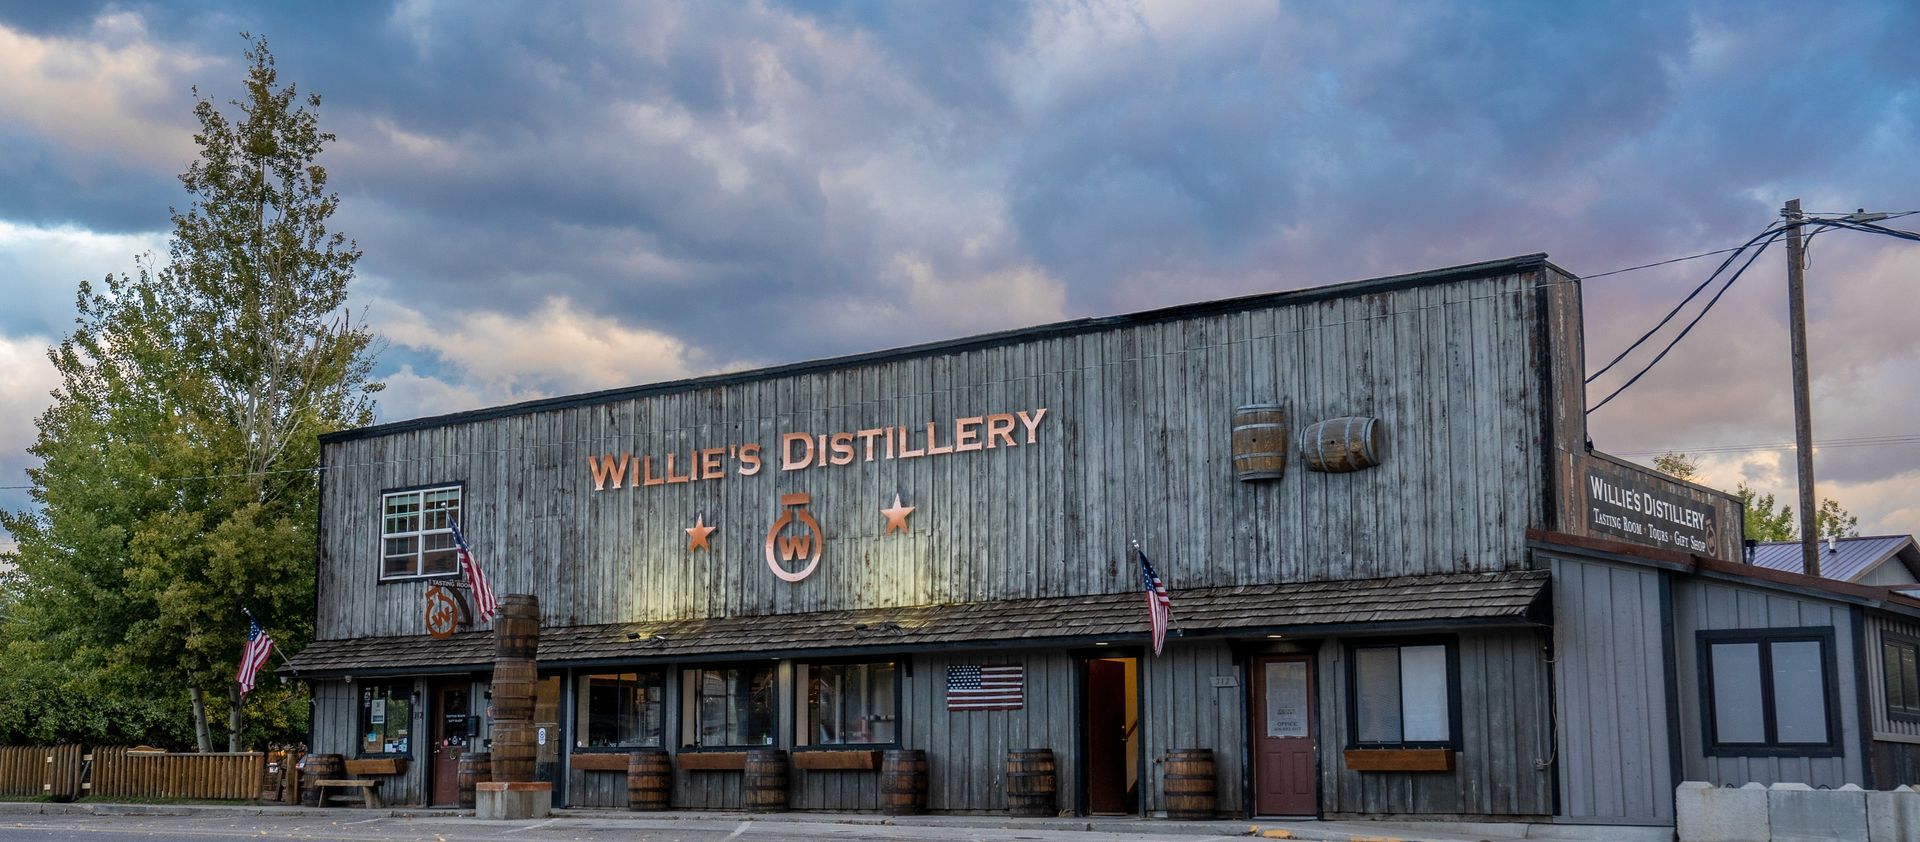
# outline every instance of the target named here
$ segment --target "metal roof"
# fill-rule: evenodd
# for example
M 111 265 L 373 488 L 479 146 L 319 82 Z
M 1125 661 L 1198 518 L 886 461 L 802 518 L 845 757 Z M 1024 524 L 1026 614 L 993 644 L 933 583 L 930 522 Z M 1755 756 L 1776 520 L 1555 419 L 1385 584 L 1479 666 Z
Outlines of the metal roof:
M 1145 637 L 1149 625 L 1137 591 L 1125 593 L 959 604 L 541 628 L 538 650 L 542 666 L 832 654 L 962 647 L 1040 647 L 1101 638 L 1136 641 Z M 1172 590 L 1173 625 L 1178 636 L 1256 634 L 1278 631 L 1313 633 L 1400 628 L 1442 628 L 1490 624 L 1523 625 L 1539 621 L 1537 608 L 1550 578 L 1546 571 L 1491 572 Z M 290 670 L 313 677 L 354 673 L 415 674 L 489 669 L 493 659 L 492 631 L 478 629 L 438 641 L 424 635 L 314 641 L 290 660 Z
M 1834 540 L 1831 551 L 1826 541 L 1819 544 L 1821 577 L 1843 581 L 1857 581 L 1888 560 L 1906 551 L 1910 562 L 1920 562 L 1920 549 L 1910 535 L 1841 538 Z M 1755 546 L 1751 563 L 1757 566 L 1794 573 L 1804 573 L 1800 541 L 1759 543 Z

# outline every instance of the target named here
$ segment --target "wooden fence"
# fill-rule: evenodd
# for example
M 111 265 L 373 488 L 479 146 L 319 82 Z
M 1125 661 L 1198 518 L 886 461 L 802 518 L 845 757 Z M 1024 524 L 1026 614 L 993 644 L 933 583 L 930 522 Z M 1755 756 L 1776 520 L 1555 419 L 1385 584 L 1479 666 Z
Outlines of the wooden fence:
M 264 786 L 265 756 L 260 752 L 214 753 L 179 753 L 131 749 L 126 747 L 98 747 L 93 750 L 90 795 L 103 798 L 122 797 L 204 799 L 215 800 L 251 800 L 260 798 Z
M 84 773 L 83 748 L 77 744 L 56 746 L 0 746 L 0 796 L 35 796 L 48 795 L 67 801 L 80 795 Z

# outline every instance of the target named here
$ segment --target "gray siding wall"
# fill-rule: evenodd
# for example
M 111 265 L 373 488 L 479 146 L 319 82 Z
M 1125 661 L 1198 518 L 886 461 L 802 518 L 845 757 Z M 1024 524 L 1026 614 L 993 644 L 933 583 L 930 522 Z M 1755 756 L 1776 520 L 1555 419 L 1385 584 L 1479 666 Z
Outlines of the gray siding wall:
M 1896 721 L 1889 717 L 1886 702 L 1884 662 L 1882 658 L 1881 645 L 1883 633 L 1891 633 L 1913 639 L 1920 639 L 1920 622 L 1896 619 L 1877 615 L 1867 615 L 1865 625 L 1865 642 L 1868 679 L 1867 688 L 1872 714 L 1873 740 L 1907 743 L 1920 743 L 1920 723 Z
M 1861 751 L 1859 705 L 1854 642 L 1849 606 L 1812 600 L 1715 580 L 1681 578 L 1673 583 L 1679 707 L 1681 722 L 1683 779 L 1737 786 L 1750 782 L 1762 783 L 1797 782 L 1817 786 L 1866 785 Z M 1819 758 L 1795 757 L 1708 757 L 1705 753 L 1701 703 L 1702 687 L 1696 632 L 1705 630 L 1787 628 L 1829 626 L 1834 633 L 1842 756 Z
M 359 728 L 358 685 L 340 680 L 313 681 L 314 714 L 311 753 L 341 754 L 350 760 L 358 757 L 356 735 Z M 429 735 L 424 704 L 414 705 L 412 750 L 405 775 L 380 776 L 379 794 L 384 803 L 392 805 L 417 805 L 426 803 L 427 787 L 427 758 Z M 424 700 L 426 688 L 424 681 L 415 681 L 414 686 Z
M 1671 824 L 1673 820 L 1672 742 L 1669 731 L 1669 701 L 1665 676 L 1668 653 L 1661 593 L 1664 575 L 1660 571 L 1552 556 L 1556 703 L 1558 714 L 1558 772 L 1562 816 L 1580 820 Z
M 497 593 L 538 593 L 548 625 L 975 601 L 1126 591 L 1136 586 L 1124 552 L 1129 537 L 1143 541 L 1174 588 L 1524 568 L 1524 531 L 1541 519 L 1546 457 L 1535 345 L 1541 271 L 1260 310 L 1153 323 L 348 441 L 326 445 L 318 638 L 420 634 L 423 582 L 378 584 L 381 491 L 394 488 L 463 481 L 467 535 Z M 1232 478 L 1228 436 L 1237 404 L 1284 401 L 1292 428 L 1342 414 L 1377 416 L 1389 439 L 1383 467 L 1353 474 L 1312 474 L 1294 462 L 1281 482 L 1242 484 Z M 783 472 L 777 463 L 779 433 L 847 431 L 1045 407 L 1038 443 L 978 452 Z M 758 476 L 595 492 L 586 461 L 589 454 L 674 452 L 748 442 L 761 444 L 767 464 Z M 807 492 L 829 541 L 818 573 L 795 585 L 769 575 L 760 549 L 782 493 Z M 909 534 L 887 536 L 878 510 L 898 489 L 916 507 Z M 685 529 L 701 514 L 718 527 L 711 552 L 688 553 Z
M 1243 783 L 1247 745 L 1247 685 L 1242 664 L 1238 663 L 1227 645 L 1215 642 L 1170 640 L 1161 657 L 1143 656 L 1144 681 L 1141 728 L 1148 762 L 1142 784 L 1148 811 L 1165 811 L 1163 756 L 1170 750 L 1205 748 L 1214 750 L 1219 810 L 1237 815 L 1243 811 Z M 1213 687 L 1212 677 L 1233 677 L 1233 687 Z
M 1348 649 L 1334 640 L 1321 648 L 1319 657 L 1321 799 L 1325 812 L 1348 814 L 1544 815 L 1553 813 L 1553 769 L 1536 767 L 1553 758 L 1547 632 L 1541 631 L 1468 633 L 1457 636 L 1460 677 L 1460 747 L 1453 773 L 1360 773 L 1346 770 L 1343 754 L 1348 742 L 1347 689 Z

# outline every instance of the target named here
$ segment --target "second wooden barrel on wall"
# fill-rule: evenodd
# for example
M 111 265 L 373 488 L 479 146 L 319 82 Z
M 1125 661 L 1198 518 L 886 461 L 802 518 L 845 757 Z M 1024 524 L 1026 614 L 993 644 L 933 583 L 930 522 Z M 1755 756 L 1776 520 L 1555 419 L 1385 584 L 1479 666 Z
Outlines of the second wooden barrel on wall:
M 928 788 L 928 763 L 926 751 L 917 749 L 887 750 L 882 757 L 880 785 L 883 811 L 889 815 L 915 815 L 926 812 Z
M 779 749 L 752 749 L 747 752 L 742 783 L 743 789 L 743 806 L 749 812 L 782 812 L 787 809 L 789 788 L 789 770 L 787 752 Z
M 1165 756 L 1164 773 L 1164 792 L 1168 818 L 1196 820 L 1214 818 L 1217 812 L 1217 783 L 1214 753 L 1212 749 L 1186 749 L 1169 751 Z
M 1050 749 L 1025 749 L 1009 751 L 1006 763 L 1005 776 L 1009 813 L 1019 816 L 1051 816 L 1057 814 L 1057 778 L 1054 754 Z
M 1304 428 L 1299 437 L 1303 460 L 1308 470 L 1327 473 L 1347 473 L 1374 467 L 1380 465 L 1385 455 L 1384 428 L 1372 417 L 1351 416 L 1322 420 Z
M 1279 479 L 1283 477 L 1287 461 L 1289 443 L 1283 406 L 1276 404 L 1248 404 L 1235 409 L 1231 440 L 1233 469 L 1237 479 L 1244 482 Z
M 659 811 L 669 809 L 672 786 L 671 762 L 667 751 L 663 749 L 638 749 L 628 755 L 628 808 L 635 811 Z

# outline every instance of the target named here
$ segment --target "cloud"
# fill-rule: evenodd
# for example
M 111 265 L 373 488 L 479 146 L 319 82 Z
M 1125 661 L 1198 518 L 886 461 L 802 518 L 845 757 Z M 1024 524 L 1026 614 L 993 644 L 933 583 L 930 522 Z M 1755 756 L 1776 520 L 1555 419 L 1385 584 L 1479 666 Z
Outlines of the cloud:
M 0 284 L 4 284 L 7 306 L 0 309 L 0 333 L 31 333 L 48 336 L 64 331 L 71 322 L 76 291 L 81 280 L 97 281 L 109 274 L 131 272 L 135 267 L 135 258 L 145 254 L 165 256 L 167 235 L 161 233 L 107 234 L 70 226 L 45 227 L 17 224 L 0 219 Z
M 26 451 L 37 438 L 36 418 L 52 403 L 50 394 L 59 382 L 57 374 L 45 355 L 50 343 L 43 338 L 31 336 L 13 337 L 0 335 L 0 406 L 5 408 L 0 414 L 0 486 L 23 486 L 28 484 L 27 468 L 39 462 Z M 0 488 L 0 509 L 15 511 L 24 510 L 32 504 L 27 492 L 19 488 Z M 11 539 L 4 530 L 0 530 L 0 545 Z

